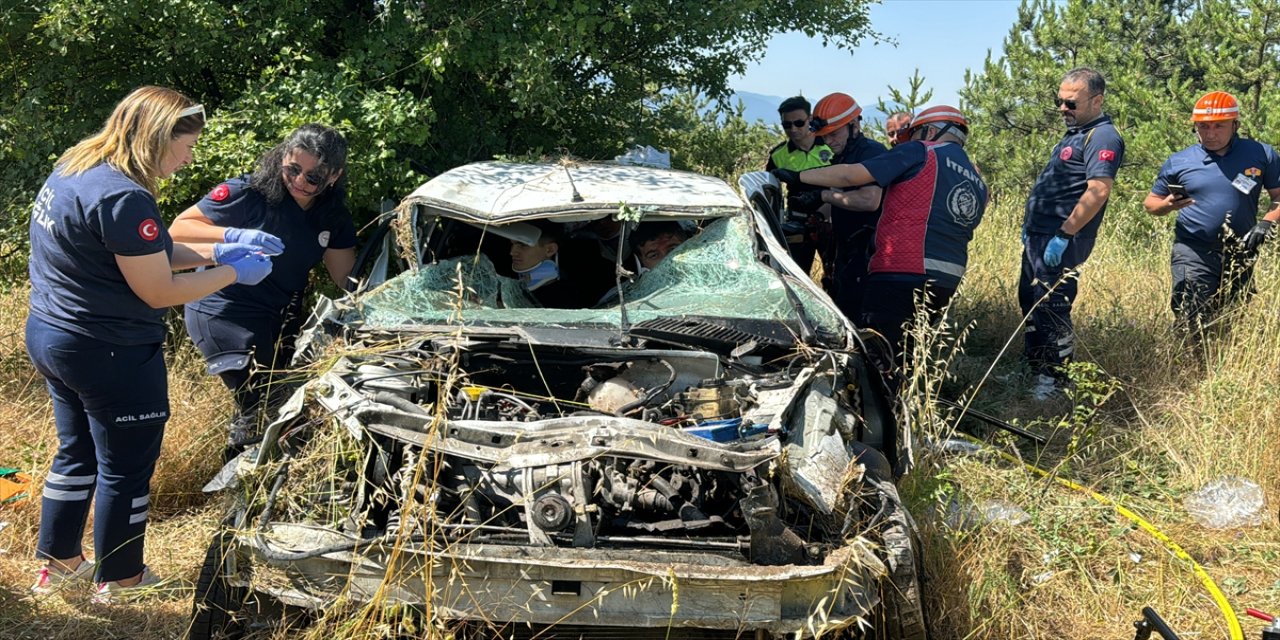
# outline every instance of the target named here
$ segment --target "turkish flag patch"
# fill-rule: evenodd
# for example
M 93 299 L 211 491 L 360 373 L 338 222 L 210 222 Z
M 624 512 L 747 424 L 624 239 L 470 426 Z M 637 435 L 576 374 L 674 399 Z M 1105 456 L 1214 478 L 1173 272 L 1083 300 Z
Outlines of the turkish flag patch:
M 144 240 L 149 242 L 157 239 L 159 234 L 159 225 L 157 221 L 153 219 L 148 219 L 141 222 L 138 228 L 138 235 Z
M 1105 150 L 1100 150 L 1098 158 L 1102 162 L 1110 162 L 1114 161 L 1115 157 L 1115 152 L 1112 150 L 1103 149 Z
M 227 199 L 230 194 L 230 190 L 227 184 L 224 183 L 219 185 L 212 190 L 209 195 L 210 199 L 216 202 L 221 202 Z

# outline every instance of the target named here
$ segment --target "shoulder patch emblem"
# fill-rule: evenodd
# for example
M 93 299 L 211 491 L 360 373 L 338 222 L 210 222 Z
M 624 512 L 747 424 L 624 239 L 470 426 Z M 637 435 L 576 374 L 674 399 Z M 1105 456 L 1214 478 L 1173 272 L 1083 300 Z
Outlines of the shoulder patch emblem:
M 230 190 L 227 184 L 223 183 L 214 188 L 209 195 L 210 199 L 216 202 L 221 202 L 227 199 L 230 194 Z
M 1251 167 L 1244 170 L 1244 174 L 1249 177 L 1254 178 L 1260 177 L 1262 173 L 1261 169 L 1255 167 Z
M 818 155 L 821 161 L 829 163 L 832 157 L 832 152 L 829 150 L 821 150 Z
M 318 236 L 318 244 L 323 247 L 328 247 L 330 239 L 331 232 L 327 230 L 320 232 Z
M 1115 151 L 1107 149 L 1099 150 L 1098 160 L 1102 162 L 1110 162 L 1114 161 L 1115 157 Z
M 1062 161 L 1069 161 L 1073 154 L 1073 148 L 1069 146 L 1065 146 L 1060 152 L 1059 156 Z
M 148 219 L 141 222 L 137 230 L 140 237 L 144 240 L 149 242 L 157 239 L 159 235 L 159 223 L 153 219 Z

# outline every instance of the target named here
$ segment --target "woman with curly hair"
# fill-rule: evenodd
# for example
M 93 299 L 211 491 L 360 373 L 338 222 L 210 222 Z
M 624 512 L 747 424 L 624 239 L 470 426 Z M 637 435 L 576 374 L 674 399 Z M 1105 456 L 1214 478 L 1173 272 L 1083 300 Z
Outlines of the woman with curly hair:
M 261 437 L 261 416 L 273 380 L 270 372 L 285 366 L 291 357 L 292 345 L 302 323 L 302 303 L 311 270 L 322 261 L 335 285 L 344 289 L 355 260 L 356 232 L 345 201 L 347 142 L 337 130 L 318 124 L 305 124 L 261 157 L 255 172 L 226 181 L 176 218 L 169 231 L 175 239 L 194 242 L 244 242 L 257 245 L 273 257 L 274 271 L 259 287 L 233 286 L 185 306 L 185 322 L 189 334 L 206 359 L 210 375 L 218 375 L 233 394 L 237 411 L 231 422 L 225 458 L 230 459 Z

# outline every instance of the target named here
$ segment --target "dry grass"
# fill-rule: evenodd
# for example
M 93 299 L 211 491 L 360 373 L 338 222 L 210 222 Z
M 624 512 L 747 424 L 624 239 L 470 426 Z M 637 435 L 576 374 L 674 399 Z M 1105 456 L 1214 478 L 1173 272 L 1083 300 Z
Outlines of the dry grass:
M 1002 437 L 1003 446 L 1109 496 L 1142 515 L 1203 565 L 1241 616 L 1245 607 L 1280 610 L 1280 557 L 1274 499 L 1280 489 L 1280 460 L 1269 453 L 1280 432 L 1276 403 L 1280 369 L 1280 294 L 1272 284 L 1280 274 L 1274 246 L 1264 252 L 1255 281 L 1261 292 L 1246 307 L 1234 310 L 1202 354 L 1193 351 L 1171 330 L 1167 237 L 1132 244 L 1114 232 L 1101 238 L 1083 276 L 1075 315 L 1078 357 L 1097 366 L 1081 369 L 1082 381 L 1094 383 L 1072 400 L 1035 404 L 1027 394 L 1028 376 L 1019 363 L 1021 340 L 1016 294 L 1021 204 L 991 210 L 972 247 L 972 262 L 963 296 L 952 317 L 974 322 L 964 353 L 956 358 L 942 396 L 973 395 L 974 406 L 1055 437 L 1042 452 Z M 908 485 L 919 512 L 944 513 L 948 504 L 979 504 L 994 500 L 1021 507 L 1029 516 L 1022 524 L 974 524 L 956 529 L 927 516 L 931 608 L 936 638 L 1127 638 L 1143 606 L 1154 606 L 1183 637 L 1227 638 L 1223 617 L 1188 565 L 1112 509 L 997 458 L 928 458 Z M 1270 498 L 1263 526 L 1226 531 L 1209 531 L 1195 522 L 1181 505 L 1184 498 L 1211 480 L 1227 475 L 1242 475 L 1259 483 Z M 1255 637 L 1261 625 L 1247 617 L 1241 621 L 1247 637 Z M 1010 350 L 996 361 L 990 378 L 982 377 L 1012 335 Z M 1129 212 L 1111 211 L 1113 227 Z
M 74 640 L 116 637 L 155 638 L 180 638 L 186 628 L 191 604 L 189 585 L 195 580 L 219 512 L 199 489 L 218 470 L 225 433 L 221 430 L 229 411 L 229 396 L 218 382 L 203 376 L 203 363 L 183 333 L 169 347 L 171 408 L 174 418 L 169 422 L 157 472 L 152 484 L 151 520 L 146 543 L 146 560 L 160 575 L 186 585 L 171 598 L 141 606 L 105 607 L 89 603 L 89 589 L 39 598 L 30 597 L 27 590 L 40 563 L 33 558 L 39 511 L 40 478 L 46 473 L 57 442 L 52 425 L 51 406 L 42 381 L 30 366 L 23 342 L 27 293 L 23 290 L 0 294 L 0 395 L 7 399 L 0 408 L 0 466 L 16 467 L 30 472 L 38 480 L 30 491 L 37 499 L 0 506 L 0 522 L 7 523 L 0 534 L 0 637 Z
M 1280 488 L 1280 458 L 1271 453 L 1280 430 L 1280 290 L 1272 284 L 1280 277 L 1276 247 L 1267 247 L 1256 281 L 1262 292 L 1230 318 L 1231 329 L 1214 338 L 1202 355 L 1189 354 L 1169 327 L 1167 238 L 1128 243 L 1113 232 L 1103 237 L 1085 272 L 1076 316 L 1081 357 L 1097 366 L 1079 371 L 1082 382 L 1094 382 L 1075 402 L 1031 403 L 1018 359 L 1021 343 L 1016 293 L 1019 212 L 1016 203 L 990 212 L 973 245 L 970 276 L 952 317 L 974 322 L 960 352 L 946 358 L 952 377 L 918 384 L 917 393 L 973 397 L 976 407 L 1055 437 L 1041 453 L 1003 437 L 999 445 L 1106 494 L 1138 512 L 1190 552 L 1213 575 L 1237 611 L 1249 606 L 1280 611 L 1280 545 L 1272 503 L 1264 526 L 1231 531 L 1206 531 L 1187 515 L 1181 500 L 1209 480 L 1228 474 L 1252 477 L 1274 498 Z M 935 638 L 1128 638 L 1142 606 L 1153 606 L 1187 638 L 1226 638 L 1222 617 L 1187 565 L 1109 508 L 993 456 L 926 457 L 905 487 L 928 539 L 928 608 Z M 170 351 L 172 419 L 156 478 L 147 558 L 164 575 L 193 581 L 221 509 L 198 490 L 216 469 L 229 402 L 220 384 L 204 376 L 198 357 L 179 330 Z M 39 563 L 31 558 L 38 504 L 0 505 L 0 550 L 0 638 L 181 637 L 187 623 L 190 595 L 144 607 L 93 608 L 82 593 L 31 600 L 25 591 Z M 0 296 L 0 393 L 8 399 L 0 409 L 0 463 L 43 475 L 55 443 L 47 397 L 28 363 L 21 340 L 27 298 L 21 291 Z M 334 608 L 307 636 L 320 638 L 376 637 L 400 624 L 375 611 Z M 1019 524 L 946 521 L 946 513 L 995 502 L 1020 506 L 1028 518 Z M 933 429 L 949 426 L 947 414 L 933 414 Z M 1256 637 L 1258 625 L 1245 619 L 1246 637 Z M 1130 212 L 1115 210 L 1109 224 L 1114 227 Z M 999 355 L 1013 334 L 1010 352 Z

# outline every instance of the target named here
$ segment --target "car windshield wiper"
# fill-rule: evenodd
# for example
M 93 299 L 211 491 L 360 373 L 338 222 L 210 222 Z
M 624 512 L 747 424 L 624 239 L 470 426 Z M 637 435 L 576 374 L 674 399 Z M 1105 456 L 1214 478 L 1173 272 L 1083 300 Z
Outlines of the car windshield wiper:
M 809 320 L 802 304 L 788 280 L 786 274 L 776 272 L 783 286 L 784 291 L 796 314 L 800 328 L 800 337 L 802 341 L 807 344 L 817 343 L 816 333 Z

